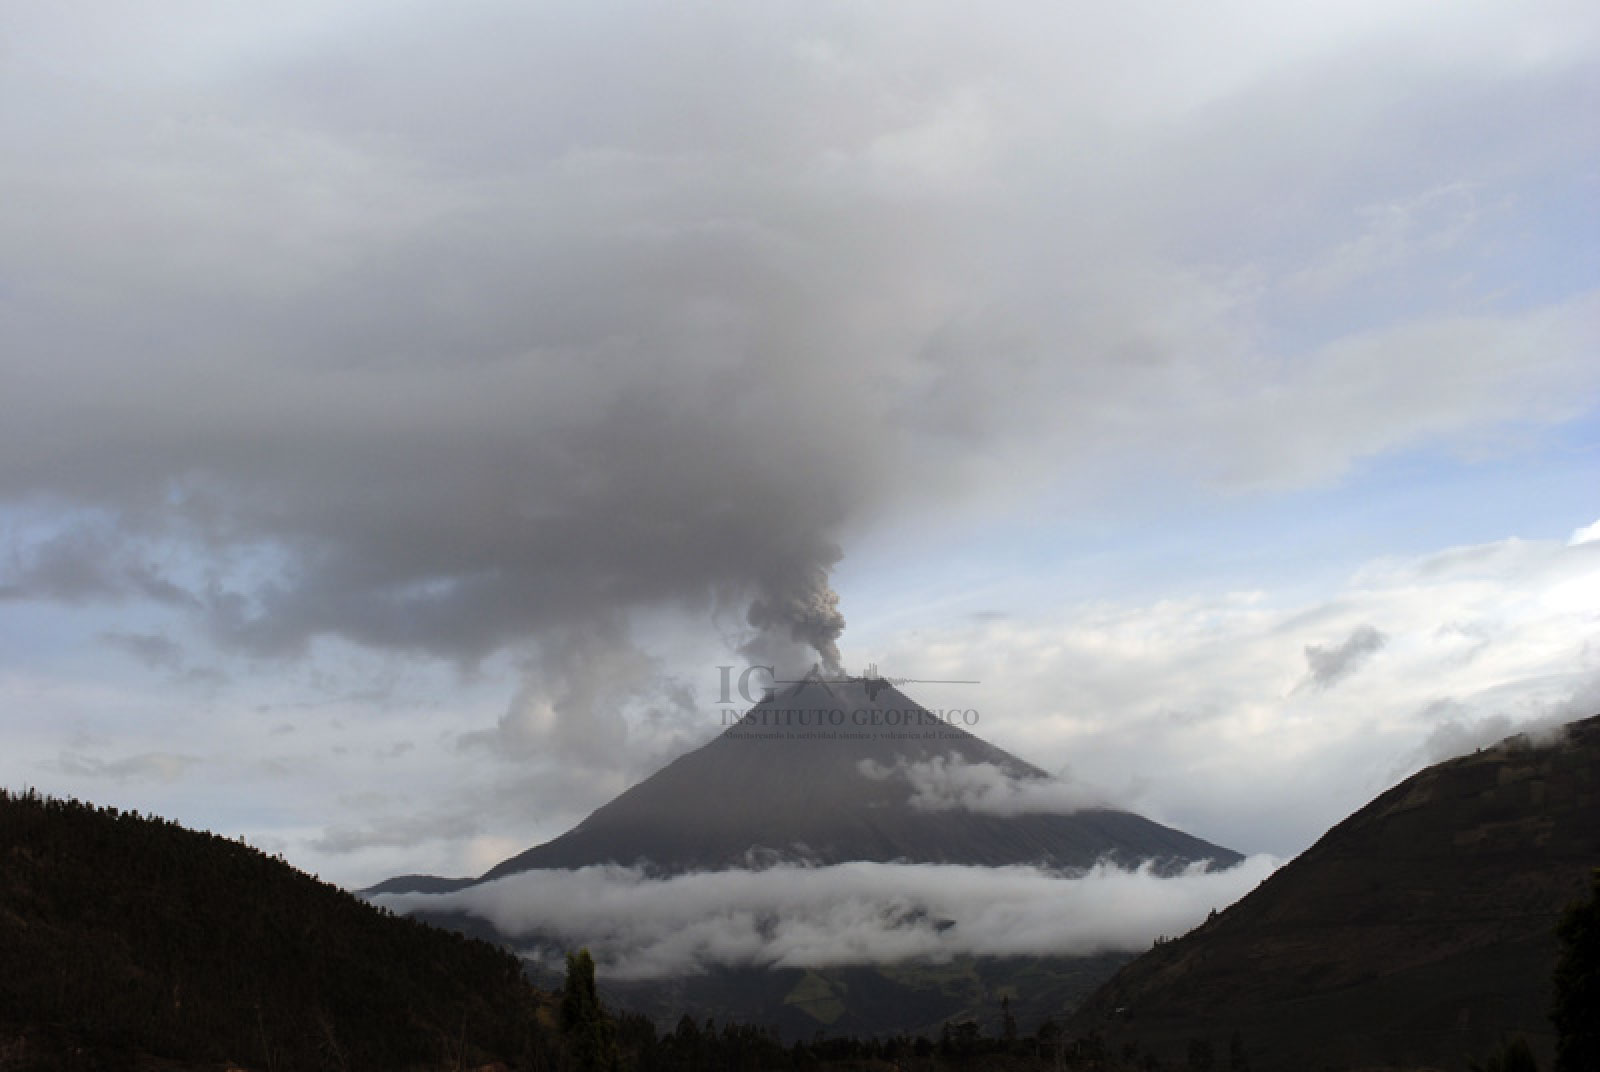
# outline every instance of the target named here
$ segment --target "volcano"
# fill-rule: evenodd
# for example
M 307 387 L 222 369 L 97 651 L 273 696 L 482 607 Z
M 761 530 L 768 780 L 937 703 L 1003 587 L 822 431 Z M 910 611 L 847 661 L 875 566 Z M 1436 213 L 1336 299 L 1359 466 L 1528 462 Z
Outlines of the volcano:
M 677 759 L 600 808 L 567 833 L 503 861 L 477 879 L 403 875 L 365 891 L 367 895 L 446 894 L 524 872 L 545 873 L 614 864 L 660 878 L 703 872 L 749 871 L 787 863 L 821 867 L 869 862 L 1003 867 L 1028 864 L 1069 873 L 1104 862 L 1174 873 L 1195 865 L 1224 870 L 1243 860 L 1240 854 L 1123 810 L 1078 799 L 1042 770 L 971 733 L 976 713 L 927 710 L 882 679 L 812 680 L 773 694 L 740 716 L 717 738 Z M 1006 998 L 1018 1020 L 1032 1025 L 1075 1006 L 1133 955 L 1109 948 L 1086 956 L 957 956 L 945 962 L 886 962 L 807 967 L 714 963 L 699 971 L 651 979 L 602 979 L 607 1001 L 671 1029 L 681 1016 L 766 1025 L 789 1041 L 812 1038 L 818 1030 L 859 1035 L 938 1035 L 942 1022 L 988 1015 Z M 504 934 L 481 913 L 442 901 L 401 905 L 413 917 L 515 948 L 527 955 L 527 971 L 541 985 L 560 986 L 558 951 L 579 940 L 537 929 Z M 626 926 L 618 920 L 598 924 L 601 933 Z M 1014 806 L 1024 800 L 1046 803 L 1046 810 Z
M 1148 863 L 1165 872 L 1203 861 L 1218 869 L 1240 862 L 1240 854 L 1128 812 L 1101 805 L 1057 813 L 984 810 L 967 800 L 931 799 L 916 792 L 907 772 L 979 772 L 990 781 L 1024 789 L 1049 783 L 1046 772 L 981 739 L 962 725 L 974 715 L 926 709 L 881 679 L 811 680 L 770 695 L 705 746 L 684 755 L 603 806 L 566 834 L 511 857 L 474 880 L 412 875 L 387 880 L 366 893 L 443 892 L 533 869 L 572 869 L 608 864 L 638 867 L 656 875 L 766 866 L 784 861 L 824 865 L 857 861 L 961 864 L 982 866 L 1037 865 L 1054 869 L 1079 869 L 1107 860 L 1123 866 Z

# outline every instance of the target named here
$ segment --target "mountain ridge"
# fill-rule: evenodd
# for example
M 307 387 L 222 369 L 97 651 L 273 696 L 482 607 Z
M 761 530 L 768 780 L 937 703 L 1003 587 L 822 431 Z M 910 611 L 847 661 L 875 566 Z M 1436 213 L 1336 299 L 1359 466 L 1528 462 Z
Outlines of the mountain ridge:
M 390 913 L 245 844 L 149 816 L 28 793 L 0 794 L 0 1068 L 238 1068 L 441 1068 L 509 1061 L 544 1068 L 561 1058 L 552 998 L 530 986 L 516 957 L 503 949 Z
M 1219 915 L 1181 938 L 1160 945 L 1125 966 L 1080 1007 L 1069 1026 L 1179 1059 L 1192 1037 L 1227 1045 L 1228 1032 L 1239 1030 L 1254 1069 L 1424 1067 L 1460 1070 L 1508 1037 L 1521 1034 L 1547 1062 L 1554 1038 L 1548 1019 L 1550 978 L 1556 955 L 1555 923 L 1566 904 L 1584 895 L 1592 868 L 1600 863 L 1600 715 L 1568 724 L 1556 742 L 1540 744 L 1522 735 L 1419 771 L 1331 828 L 1317 843 Z

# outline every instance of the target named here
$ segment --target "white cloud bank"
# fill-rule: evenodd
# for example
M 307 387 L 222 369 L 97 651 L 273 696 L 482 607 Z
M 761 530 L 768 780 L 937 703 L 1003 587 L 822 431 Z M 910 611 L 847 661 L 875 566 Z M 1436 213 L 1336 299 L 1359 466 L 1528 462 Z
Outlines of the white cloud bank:
M 1318 583 L 1308 593 L 1289 584 L 1247 591 L 1194 591 L 1155 601 L 1052 603 L 1033 612 L 960 622 L 944 628 L 917 626 L 884 638 L 882 664 L 915 668 L 928 678 L 982 678 L 982 694 L 927 687 L 916 698 L 931 707 L 958 701 L 982 707 L 984 739 L 1050 770 L 1069 763 L 1109 790 L 1116 804 L 1244 852 L 1298 853 L 1334 823 L 1420 767 L 1505 737 L 1600 713 L 1600 542 L 1510 539 L 1371 561 L 1332 584 Z
M 611 979 L 645 979 L 692 973 L 714 966 L 818 967 L 961 955 L 1085 955 L 1112 950 L 1141 951 L 1159 936 L 1181 934 L 1250 891 L 1277 868 L 1279 860 L 1260 855 L 1226 871 L 1207 871 L 1199 864 L 1174 877 L 1159 877 L 1151 869 L 1124 870 L 1103 864 L 1076 876 L 1027 867 L 994 868 L 950 865 L 858 863 L 812 868 L 793 866 L 692 874 L 655 881 L 632 869 L 609 867 L 526 872 L 450 894 L 381 896 L 375 900 L 397 911 L 461 911 L 488 920 L 508 936 L 563 948 L 588 947 Z

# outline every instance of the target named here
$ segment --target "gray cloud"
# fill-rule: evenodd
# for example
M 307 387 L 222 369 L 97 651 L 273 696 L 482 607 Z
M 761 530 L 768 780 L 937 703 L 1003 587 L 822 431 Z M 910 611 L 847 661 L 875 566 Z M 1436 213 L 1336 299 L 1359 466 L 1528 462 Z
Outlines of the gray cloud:
M 635 738 L 651 731 L 682 744 L 675 731 L 689 732 L 695 712 L 693 690 L 632 643 L 623 620 L 615 615 L 605 621 L 551 632 L 542 639 L 537 657 L 524 662 L 520 685 L 494 729 L 462 734 L 457 743 L 462 750 L 484 749 L 516 762 L 541 756 L 593 770 L 624 771 L 650 754 Z
M 89 521 L 31 542 L 20 540 L 10 543 L 9 563 L 0 567 L 0 600 L 45 600 L 73 604 L 110 600 L 141 599 L 169 605 L 194 604 L 194 597 L 162 575 L 158 567 L 140 558 L 141 546 L 123 540 L 103 522 Z
M 138 633 L 115 631 L 100 633 L 100 641 L 129 655 L 149 668 L 177 671 L 181 668 L 183 652 L 181 646 L 164 635 L 157 633 Z
M 1076 876 L 1023 867 L 995 868 L 943 865 L 856 863 L 816 868 L 781 866 L 759 871 L 723 871 L 652 880 L 633 870 L 615 867 L 525 872 L 451 894 L 380 896 L 377 901 L 398 911 L 464 911 L 488 920 L 506 935 L 559 949 L 585 944 L 594 952 L 604 974 L 617 979 L 661 977 L 696 972 L 718 964 L 803 967 L 945 958 L 959 954 L 1087 954 L 1109 950 L 1142 951 L 1158 936 L 1181 934 L 1257 886 L 1279 863 L 1259 855 L 1230 870 L 1209 872 L 1198 866 L 1172 878 L 1102 865 Z
M 168 752 L 149 752 L 110 761 L 74 753 L 62 753 L 57 764 L 60 770 L 69 775 L 116 780 L 152 780 L 164 782 L 175 782 L 191 767 L 201 762 L 198 757 Z
M 1129 72 L 1122 58 L 1147 29 L 1111 14 L 1060 25 L 1028 11 L 975 23 L 958 9 L 705 9 L 685 15 L 625 3 L 586 9 L 403 12 L 363 7 L 311 34 L 251 15 L 152 20 L 136 43 L 84 33 L 76 10 L 30 22 L 0 91 L 31 106 L 0 125 L 19 162 L 0 181 L 0 246 L 29 252 L 4 264 L 6 390 L 0 393 L 0 503 L 53 503 L 99 517 L 12 552 L 0 596 L 75 601 L 134 597 L 193 607 L 217 644 L 257 656 L 298 656 L 317 636 L 471 663 L 508 646 L 545 662 L 571 632 L 626 636 L 611 624 L 642 607 L 702 616 L 734 609 L 748 653 L 792 661 L 800 644 L 833 666 L 843 621 L 828 579 L 849 534 L 904 509 L 1010 500 L 1055 481 L 1090 495 L 1152 469 L 1248 488 L 1335 477 L 1357 459 L 1421 444 L 1462 443 L 1506 423 L 1563 421 L 1594 383 L 1591 294 L 1507 308 L 1424 294 L 1410 320 L 1339 309 L 1345 335 L 1308 333 L 1263 350 L 1288 297 L 1259 285 L 1287 259 L 1321 282 L 1288 311 L 1323 312 L 1350 270 L 1412 257 L 1410 227 L 1353 252 L 1342 229 L 1373 206 L 1421 204 L 1403 176 L 1410 165 L 1487 175 L 1520 153 L 1559 155 L 1581 122 L 1578 57 L 1558 48 L 1539 66 L 1499 49 L 1504 14 L 1443 25 L 1397 94 L 1368 41 L 1420 48 L 1407 25 L 1330 17 L 1264 47 L 1243 11 L 1169 28 L 1194 51 Z M 1520 109 L 1484 113 L 1508 77 L 1482 51 L 1516 66 Z M 599 686 L 535 680 L 527 694 L 571 693 L 572 712 Z M 41 70 L 104 71 L 119 87 L 50 75 Z M 131 549 L 157 549 L 181 584 Z
M 329 827 L 307 844 L 316 852 L 334 855 L 350 854 L 374 848 L 415 848 L 431 841 L 464 839 L 479 833 L 483 816 L 458 809 L 440 814 L 388 814 L 364 824 L 337 824 Z
M 1307 645 L 1304 650 L 1308 671 L 1300 686 L 1321 689 L 1329 688 L 1351 675 L 1387 643 L 1386 635 L 1367 623 L 1355 628 L 1345 640 L 1336 645 Z

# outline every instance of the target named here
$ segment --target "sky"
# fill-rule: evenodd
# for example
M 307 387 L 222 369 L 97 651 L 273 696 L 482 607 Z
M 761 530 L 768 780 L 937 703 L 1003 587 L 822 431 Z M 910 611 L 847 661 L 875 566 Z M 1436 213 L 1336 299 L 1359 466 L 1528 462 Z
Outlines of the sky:
M 904 687 L 925 705 L 977 711 L 979 735 L 1098 795 L 1238 851 L 1284 859 L 1410 771 L 1517 730 L 1600 712 L 1600 8 L 1577 2 L 1210 4 L 723 3 L 130 5 L 65 2 L 0 10 L 0 781 L 147 811 L 238 837 L 349 887 L 405 872 L 471 874 L 542 840 L 724 727 L 718 667 L 832 661 L 906 678 L 978 681 Z

